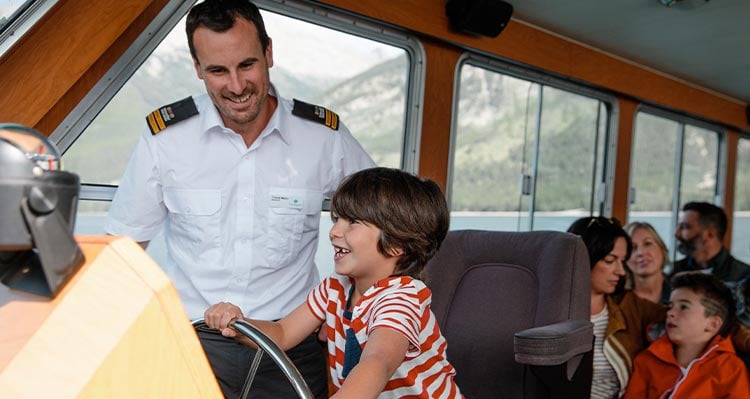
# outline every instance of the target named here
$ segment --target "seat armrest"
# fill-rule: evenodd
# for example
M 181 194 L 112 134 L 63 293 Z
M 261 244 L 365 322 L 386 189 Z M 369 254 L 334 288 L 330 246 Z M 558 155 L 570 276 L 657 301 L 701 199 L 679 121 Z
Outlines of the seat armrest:
M 569 320 L 553 324 L 519 331 L 514 334 L 514 350 L 516 363 L 535 366 L 553 366 L 563 364 L 577 356 L 593 350 L 593 324 L 588 320 Z

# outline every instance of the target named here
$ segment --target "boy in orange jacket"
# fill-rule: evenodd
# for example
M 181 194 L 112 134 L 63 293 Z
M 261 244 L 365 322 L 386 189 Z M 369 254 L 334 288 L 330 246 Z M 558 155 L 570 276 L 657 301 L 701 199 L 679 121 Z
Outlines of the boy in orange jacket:
M 750 398 L 750 384 L 747 370 L 742 360 L 737 356 L 729 335 L 731 328 L 734 324 L 734 301 L 730 291 L 722 282 L 710 275 L 699 272 L 684 272 L 673 276 L 672 289 L 666 323 L 666 334 L 655 341 L 635 358 L 634 371 L 625 394 L 625 399 L 646 398 L 670 398 L 674 399 L 697 398 Z

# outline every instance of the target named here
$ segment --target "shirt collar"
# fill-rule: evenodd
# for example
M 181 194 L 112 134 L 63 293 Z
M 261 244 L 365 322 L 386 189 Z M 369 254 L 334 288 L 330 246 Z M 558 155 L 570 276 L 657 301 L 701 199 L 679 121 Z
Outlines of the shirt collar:
M 224 125 L 222 120 L 217 109 L 214 105 L 213 102 L 208 94 L 205 94 L 201 96 L 207 100 L 207 106 L 203 107 L 205 109 L 198 109 L 201 113 L 202 117 L 201 122 L 201 131 L 204 133 L 214 130 L 219 130 L 224 129 Z
M 289 136 L 286 119 L 281 117 L 281 113 L 286 111 L 288 107 L 285 100 L 280 95 L 274 84 L 271 84 L 269 88 L 269 95 L 276 97 L 277 101 L 277 106 L 268 122 L 266 126 L 259 136 L 258 141 L 274 132 L 278 132 L 283 141 L 289 145 Z M 208 95 L 204 94 L 207 99 L 208 105 L 199 111 L 204 115 L 201 122 L 201 130 L 205 133 L 215 130 L 222 130 L 226 128 L 217 109 Z
M 274 132 L 278 133 L 284 143 L 288 145 L 290 143 L 289 138 L 289 134 L 286 121 L 287 118 L 282 118 L 282 113 L 287 112 L 286 108 L 286 103 L 283 98 L 279 95 L 278 91 L 272 83 L 269 88 L 269 95 L 274 96 L 277 100 L 277 105 L 266 126 L 259 136 L 257 141 L 259 142 L 265 137 L 274 133 Z M 287 111 L 291 114 L 291 110 Z
M 409 276 L 390 276 L 376 282 L 372 288 L 383 288 L 392 286 L 396 286 L 405 285 L 411 283 L 414 279 Z

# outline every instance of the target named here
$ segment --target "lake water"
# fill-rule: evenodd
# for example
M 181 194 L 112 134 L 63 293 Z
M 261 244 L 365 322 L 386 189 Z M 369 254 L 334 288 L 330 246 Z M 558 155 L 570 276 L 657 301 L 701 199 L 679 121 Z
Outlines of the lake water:
M 462 213 L 453 213 L 451 220 L 451 230 L 472 229 L 499 231 L 525 231 L 528 220 L 522 219 L 519 227 L 519 218 L 511 213 Z M 736 214 L 732 243 L 732 255 L 750 264 L 750 211 Z M 333 251 L 327 239 L 327 233 L 332 225 L 330 218 L 326 212 L 321 218 L 321 238 L 315 260 L 321 276 L 326 276 L 333 273 Z M 632 219 L 651 223 L 667 243 L 672 254 L 673 242 L 672 235 L 674 230 L 669 214 L 643 213 Z M 546 230 L 565 231 L 574 220 L 578 219 L 582 215 L 541 215 L 537 214 L 534 221 L 534 230 Z M 79 213 L 76 225 L 76 234 L 97 235 L 103 234 L 104 215 L 89 215 Z M 150 243 L 147 251 L 158 264 L 165 264 L 166 258 L 166 247 L 162 233 Z

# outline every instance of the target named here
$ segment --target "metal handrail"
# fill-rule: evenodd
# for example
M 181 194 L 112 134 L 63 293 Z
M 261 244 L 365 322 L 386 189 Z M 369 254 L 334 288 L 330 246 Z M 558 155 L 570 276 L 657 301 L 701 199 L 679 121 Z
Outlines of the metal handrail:
M 315 399 L 300 373 L 286 354 L 273 340 L 252 324 L 244 320 L 235 320 L 228 325 L 247 337 L 259 347 L 259 354 L 266 352 L 279 367 L 287 378 L 301 399 Z M 205 326 L 205 322 L 204 318 L 199 318 L 192 321 L 193 327 Z M 243 393 L 243 398 L 246 394 L 253 379 L 249 377 Z M 250 375 L 254 376 L 257 365 L 251 368 Z

